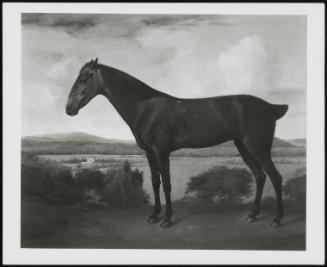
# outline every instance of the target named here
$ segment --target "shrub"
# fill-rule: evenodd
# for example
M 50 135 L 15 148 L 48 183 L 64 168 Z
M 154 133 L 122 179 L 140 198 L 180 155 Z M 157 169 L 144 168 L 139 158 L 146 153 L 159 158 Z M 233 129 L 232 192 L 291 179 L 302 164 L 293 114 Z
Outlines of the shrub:
M 242 202 L 243 198 L 250 196 L 252 193 L 252 180 L 251 175 L 246 169 L 240 168 L 230 168 L 219 166 L 217 166 L 203 173 L 196 176 L 190 178 L 190 181 L 187 186 L 187 193 L 195 192 L 197 197 L 204 200 L 217 201 L 221 203 L 230 204 L 238 204 Z
M 25 196 L 32 196 L 34 195 L 42 197 L 44 196 L 51 191 L 51 184 L 47 181 L 50 181 L 51 177 L 49 173 L 39 168 L 22 164 L 21 168 L 21 172 L 22 178 L 21 183 L 22 195 Z
M 293 178 L 292 178 L 286 181 L 285 185 L 283 187 L 283 192 L 284 206 L 286 210 L 296 211 L 300 211 L 304 213 L 305 213 L 306 195 L 306 179 L 305 175 L 297 177 Z M 267 196 L 262 199 L 262 209 L 272 210 L 276 209 L 276 198 L 271 196 Z
M 67 170 L 62 170 L 62 171 L 54 175 L 53 175 L 56 180 L 60 182 L 68 185 L 73 186 L 75 185 L 75 181 L 72 175 L 71 171 Z
M 22 153 L 22 166 L 21 170 L 22 190 L 22 197 L 37 196 L 50 203 L 57 204 L 72 204 L 87 200 L 91 203 L 104 204 L 102 201 L 106 201 L 109 205 L 128 208 L 148 204 L 149 197 L 145 192 L 143 188 L 143 173 L 136 168 L 133 170 L 130 163 L 126 162 L 122 165 L 109 169 L 106 175 L 95 169 L 79 169 L 73 178 L 70 168 L 60 165 L 54 161 L 41 159 L 29 153 Z
M 100 192 L 103 190 L 104 186 L 104 174 L 97 170 L 87 169 L 80 169 L 75 175 L 75 183 L 77 187 L 84 191 L 92 189 L 94 189 Z
M 297 177 L 287 180 L 283 188 L 285 198 L 289 201 L 294 203 L 305 204 L 306 198 L 306 177 L 307 176 L 304 175 Z
M 21 183 L 22 197 L 31 197 L 36 196 L 41 198 L 52 204 L 72 204 L 77 203 L 83 200 L 81 192 L 74 188 L 58 181 L 53 178 L 50 172 L 41 167 L 37 166 L 31 166 L 22 164 L 21 173 Z
M 22 152 L 21 155 L 21 163 L 27 165 L 35 165 L 37 161 L 37 155 L 36 157 L 33 153 L 27 152 Z
M 71 169 L 69 167 L 63 166 L 52 160 L 45 159 L 41 159 L 37 156 L 27 152 L 22 152 L 21 163 L 26 166 L 32 166 L 41 170 L 48 173 L 54 179 L 67 184 L 71 185 L 75 184 L 71 173 Z
M 103 199 L 109 204 L 113 206 L 125 208 L 135 207 L 143 205 L 148 204 L 149 200 L 149 197 L 146 193 L 143 188 L 143 173 L 136 168 L 133 171 L 130 164 L 127 161 L 121 166 L 114 167 L 108 170 L 105 177 L 105 185 L 103 195 Z

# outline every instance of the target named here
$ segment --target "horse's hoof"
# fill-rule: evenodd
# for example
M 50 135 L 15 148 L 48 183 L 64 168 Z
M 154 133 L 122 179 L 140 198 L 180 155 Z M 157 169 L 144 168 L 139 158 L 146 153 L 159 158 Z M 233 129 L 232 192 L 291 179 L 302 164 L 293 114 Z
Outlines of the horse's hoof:
M 246 223 L 252 223 L 258 220 L 257 219 L 255 216 L 251 215 L 250 215 L 248 216 L 247 217 L 245 220 Z
M 170 219 L 166 220 L 164 220 L 160 225 L 161 228 L 168 228 L 168 227 L 172 226 L 172 223 Z
M 281 222 L 279 220 L 275 220 L 271 223 L 270 227 L 271 225 L 271 228 L 277 228 L 281 227 Z
M 159 217 L 150 216 L 147 221 L 149 224 L 155 224 L 159 222 L 160 221 Z

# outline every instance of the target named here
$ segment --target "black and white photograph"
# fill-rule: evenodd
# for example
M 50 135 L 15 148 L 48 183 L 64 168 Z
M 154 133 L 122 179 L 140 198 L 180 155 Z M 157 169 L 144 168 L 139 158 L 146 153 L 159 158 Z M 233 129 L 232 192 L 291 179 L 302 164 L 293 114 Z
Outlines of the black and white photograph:
M 16 52 L 18 65 L 8 67 L 11 71 L 4 83 L 4 98 L 16 104 L 4 106 L 4 123 L 17 124 L 17 131 L 4 134 L 4 142 L 11 140 L 18 160 L 3 165 L 15 169 L 15 175 L 4 171 L 4 184 L 16 191 L 15 195 L 7 193 L 8 198 L 15 198 L 18 210 L 6 206 L 17 215 L 17 250 L 41 255 L 44 248 L 55 253 L 75 248 L 81 254 L 101 249 L 101 253 L 132 252 L 162 253 L 184 251 L 194 254 L 202 252 L 233 253 L 235 262 L 212 257 L 214 263 L 237 263 L 236 257 L 253 253 L 299 253 L 298 259 L 315 249 L 316 261 L 323 260 L 324 188 L 324 132 L 323 19 L 312 22 L 312 14 L 323 14 L 323 6 L 308 5 L 307 14 L 295 5 L 293 12 L 253 12 L 243 4 L 213 5 L 195 12 L 197 4 L 183 5 L 179 12 L 173 12 L 174 4 L 151 9 L 140 10 L 140 4 L 131 4 L 124 10 L 124 4 L 85 4 L 72 3 L 67 6 L 63 4 L 48 4 L 47 8 L 23 5 L 15 17 L 17 22 L 18 51 L 11 50 L 7 56 Z M 313 51 L 311 23 L 315 23 L 319 42 L 315 43 L 322 51 Z M 33 254 L 34 263 L 44 263 L 46 253 L 41 261 Z M 9 120 L 12 109 L 19 120 Z M 265 5 L 251 4 L 263 10 Z M 13 101 L 13 94 L 20 96 Z

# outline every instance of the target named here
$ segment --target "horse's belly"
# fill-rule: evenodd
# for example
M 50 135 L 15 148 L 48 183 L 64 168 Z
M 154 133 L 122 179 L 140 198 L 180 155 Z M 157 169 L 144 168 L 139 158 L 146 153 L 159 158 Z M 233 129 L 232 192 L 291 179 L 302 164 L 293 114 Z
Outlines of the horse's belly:
M 228 134 L 224 131 L 208 125 L 202 125 L 202 128 L 199 124 L 199 127 L 190 127 L 178 132 L 174 137 L 174 142 L 177 148 L 198 148 L 211 146 L 219 144 L 224 142 L 230 139 Z

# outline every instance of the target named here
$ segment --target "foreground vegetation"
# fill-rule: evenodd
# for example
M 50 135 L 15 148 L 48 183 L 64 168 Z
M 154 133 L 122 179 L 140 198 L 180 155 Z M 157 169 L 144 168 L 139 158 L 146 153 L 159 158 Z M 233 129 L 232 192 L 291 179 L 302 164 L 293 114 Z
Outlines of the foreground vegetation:
M 254 193 L 253 186 L 253 179 L 251 174 L 246 169 L 240 168 L 229 168 L 222 166 L 217 166 L 196 176 L 191 177 L 189 182 L 187 185 L 186 196 L 184 200 L 193 202 L 195 201 L 209 203 L 217 205 L 221 207 L 231 207 L 234 209 L 243 208 L 253 204 L 251 203 L 243 201 Z M 288 179 L 283 186 L 284 204 L 286 208 L 301 212 L 305 215 L 306 203 L 306 180 L 305 169 L 299 169 L 295 172 L 298 176 Z M 263 207 L 270 210 L 275 208 L 276 202 L 275 197 L 263 197 L 262 204 Z
M 37 197 L 51 204 L 68 204 L 85 203 L 97 205 L 125 208 L 135 207 L 141 205 L 148 204 L 148 195 L 143 189 L 143 173 L 136 169 L 132 169 L 131 165 L 127 162 L 121 165 L 109 169 L 105 174 L 97 170 L 83 169 L 77 171 L 73 177 L 70 168 L 60 165 L 55 162 L 48 160 L 40 159 L 29 153 L 22 153 L 22 160 L 21 176 L 22 184 L 22 199 L 29 197 Z
M 148 204 L 149 196 L 143 189 L 143 173 L 126 162 L 110 168 L 104 173 L 91 169 L 78 170 L 73 176 L 71 169 L 53 161 L 40 158 L 28 153 L 22 153 L 22 211 L 21 246 L 35 248 L 138 248 L 241 249 L 301 249 L 305 249 L 305 169 L 296 170 L 297 177 L 287 180 L 284 186 L 285 209 L 286 213 L 285 224 L 280 230 L 267 232 L 275 206 L 275 198 L 266 196 L 263 200 L 262 218 L 255 224 L 242 223 L 252 203 L 242 201 L 253 193 L 253 180 L 251 175 L 245 168 L 229 168 L 218 166 L 191 178 L 188 186 L 186 198 L 174 202 L 174 226 L 166 232 L 155 225 L 146 224 L 146 219 L 153 209 Z

